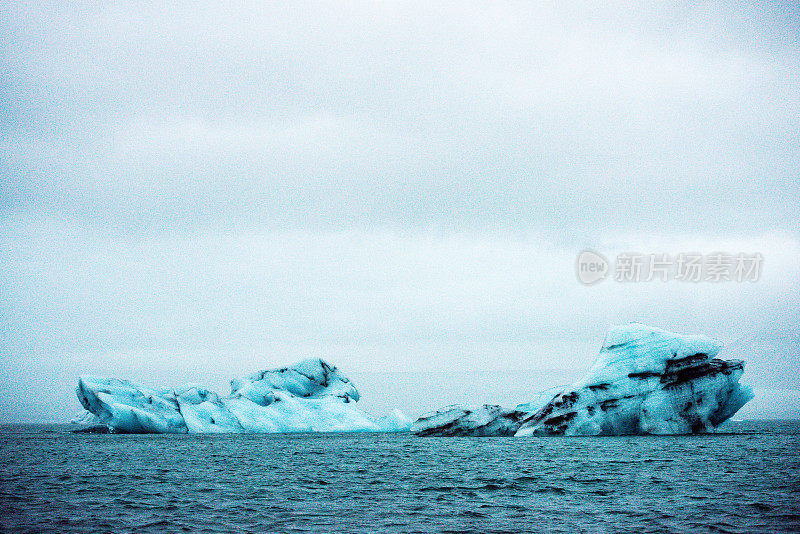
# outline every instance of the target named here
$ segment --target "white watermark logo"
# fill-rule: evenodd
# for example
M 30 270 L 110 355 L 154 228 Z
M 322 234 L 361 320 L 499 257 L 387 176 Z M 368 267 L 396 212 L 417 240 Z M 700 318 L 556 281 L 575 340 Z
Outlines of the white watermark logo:
M 648 282 L 652 281 L 709 282 L 715 283 L 726 282 L 755 282 L 759 280 L 763 266 L 763 255 L 759 253 L 744 253 L 732 254 L 721 252 L 715 252 L 710 254 L 692 253 L 681 253 L 676 255 L 658 254 L 621 253 L 616 256 L 613 266 L 603 255 L 591 250 L 585 250 L 579 253 L 576 263 L 576 276 L 582 284 L 591 285 L 606 279 L 610 275 L 616 282 Z
M 587 285 L 591 285 L 603 280 L 606 278 L 609 272 L 609 264 L 605 257 L 591 250 L 584 250 L 578 256 L 576 264 L 576 273 L 580 282 Z

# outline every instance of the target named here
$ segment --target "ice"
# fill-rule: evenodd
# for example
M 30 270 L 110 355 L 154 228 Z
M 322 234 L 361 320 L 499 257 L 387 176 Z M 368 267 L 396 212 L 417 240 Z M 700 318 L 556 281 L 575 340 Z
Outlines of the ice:
M 513 435 L 520 426 L 523 417 L 529 415 L 529 412 L 516 410 L 504 410 L 498 405 L 485 405 L 476 409 L 470 409 L 459 406 L 452 406 L 421 416 L 411 427 L 411 431 L 421 436 L 490 436 Z
M 721 344 L 703 336 L 675 334 L 639 323 L 612 328 L 607 334 L 599 354 L 586 376 L 563 390 L 541 395 L 511 410 L 488 404 L 476 409 L 453 406 L 425 415 L 412 424 L 400 411 L 376 420 L 353 406 L 360 398 L 355 386 L 336 368 L 319 359 L 306 360 L 294 366 L 261 372 L 231 381 L 231 392 L 226 398 L 194 383 L 177 389 L 151 390 L 125 380 L 81 376 L 76 392 L 82 405 L 92 416 L 81 416 L 76 422 L 105 425 L 119 432 L 160 433 L 376 431 L 401 431 L 410 428 L 419 435 L 518 435 L 591 435 L 678 434 L 709 431 L 731 417 L 753 397 L 751 388 L 738 384 L 744 369 L 743 361 L 717 359 Z
M 108 425 L 121 432 L 152 433 L 186 432 L 187 428 L 179 409 L 174 394 L 163 395 L 125 380 L 96 377 L 80 377 L 76 392 L 81 403 L 86 410 L 97 416 L 101 423 Z
M 732 416 L 753 397 L 751 388 L 738 384 L 745 365 L 741 360 L 724 360 L 716 358 L 722 344 L 703 336 L 674 334 L 664 330 L 639 324 L 632 324 L 614 328 L 607 334 L 599 355 L 585 377 L 553 398 L 548 404 L 524 421 L 516 435 L 520 436 L 536 434 L 580 435 L 675 434 L 709 431 Z
M 396 408 L 389 414 L 377 419 L 377 423 L 386 431 L 404 431 L 409 430 L 413 422 L 413 421 L 400 410 Z
M 100 422 L 117 432 L 130 433 L 223 433 L 260 432 L 387 431 L 408 430 L 411 422 L 398 410 L 388 416 L 376 420 L 352 405 L 359 400 L 358 392 L 349 379 L 336 368 L 319 359 L 309 359 L 291 367 L 259 372 L 248 377 L 231 380 L 231 395 L 223 398 L 202 386 L 191 384 L 178 389 L 150 390 L 125 380 L 85 376 L 80 378 L 76 392 L 81 403 Z
M 265 405 L 271 403 L 276 392 L 281 391 L 287 392 L 293 396 L 307 398 L 338 397 L 344 402 L 358 401 L 360 397 L 358 392 L 347 377 L 343 376 L 336 368 L 319 359 L 312 359 L 303 361 L 295 366 L 257 373 L 245 378 L 231 380 L 232 395 L 249 398 L 258 404 Z
M 475 411 L 454 406 L 420 418 L 411 428 L 419 435 L 546 435 L 601 435 L 682 434 L 709 431 L 731 417 L 754 396 L 751 389 L 738 383 L 745 367 L 741 360 L 724 360 L 717 358 L 721 344 L 703 336 L 674 334 L 661 329 L 635 323 L 613 328 L 607 334 L 598 357 L 586 375 L 573 385 L 547 397 L 545 402 L 540 398 L 507 412 L 495 406 L 485 406 Z

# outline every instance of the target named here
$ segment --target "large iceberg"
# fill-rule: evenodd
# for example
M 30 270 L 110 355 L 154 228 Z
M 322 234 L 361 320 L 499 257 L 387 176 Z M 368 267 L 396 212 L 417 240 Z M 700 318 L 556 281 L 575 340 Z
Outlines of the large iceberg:
M 731 417 L 754 396 L 750 387 L 738 384 L 744 368 L 742 360 L 724 360 L 716 358 L 722 344 L 702 336 L 684 336 L 640 324 L 632 324 L 613 328 L 607 334 L 595 363 L 581 380 L 551 396 L 543 405 L 538 402 L 521 405 L 511 411 L 495 406 L 485 406 L 476 410 L 451 407 L 418 419 L 410 429 L 419 435 L 451 436 L 456 435 L 602 435 L 683 434 L 709 431 Z
M 394 431 L 407 429 L 410 423 L 400 411 L 377 420 L 352 406 L 359 398 L 359 393 L 349 379 L 336 368 L 319 359 L 308 359 L 292 367 L 259 372 L 248 377 L 231 380 L 231 394 L 223 398 L 201 386 L 189 385 L 176 389 L 149 390 L 126 380 L 84 376 L 79 378 L 76 392 L 81 405 L 97 419 L 83 418 L 123 433 L 204 433 L 366 431 Z

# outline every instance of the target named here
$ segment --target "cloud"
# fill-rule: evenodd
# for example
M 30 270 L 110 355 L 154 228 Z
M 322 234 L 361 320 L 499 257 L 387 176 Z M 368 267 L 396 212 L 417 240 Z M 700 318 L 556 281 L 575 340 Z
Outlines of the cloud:
M 788 354 L 790 374 L 797 375 L 797 274 L 800 209 L 797 178 L 800 69 L 796 5 L 650 4 L 634 11 L 621 4 L 552 6 L 526 3 L 429 5 L 415 2 L 319 3 L 291 6 L 205 4 L 160 6 L 35 3 L 4 6 L 3 90 L 0 188 L 5 372 L 2 387 L 19 393 L 18 381 L 54 368 L 71 375 L 91 369 L 115 375 L 146 368 L 159 383 L 193 370 L 217 380 L 312 353 L 370 373 L 403 367 L 423 374 L 434 370 L 580 368 L 591 360 L 598 337 L 611 323 L 634 320 L 725 338 L 767 338 L 769 357 L 753 349 L 749 373 L 774 379 L 787 373 L 775 360 Z M 584 288 L 573 279 L 574 256 L 586 246 L 604 252 L 762 251 L 767 269 L 759 284 L 697 285 L 613 284 Z
M 797 159 L 798 95 L 798 53 L 796 31 L 783 19 L 797 16 L 786 7 L 752 7 L 743 15 L 722 5 L 653 5 L 634 15 L 623 5 L 577 10 L 525 5 L 428 7 L 412 3 L 352 4 L 344 8 L 323 3 L 306 8 L 252 6 L 231 10 L 218 6 L 135 9 L 88 6 L 10 6 L 9 15 L 7 141 L 6 211 L 65 211 L 115 231 L 175 231 L 184 226 L 220 228 L 375 225 L 470 227 L 551 227 L 556 225 L 592 232 L 642 226 L 755 232 L 771 222 L 783 227 L 798 216 L 797 205 L 780 199 L 798 185 L 792 162 Z M 604 200 L 590 218 L 584 208 L 600 195 Z M 683 201 L 664 206 L 664 199 L 676 196 Z

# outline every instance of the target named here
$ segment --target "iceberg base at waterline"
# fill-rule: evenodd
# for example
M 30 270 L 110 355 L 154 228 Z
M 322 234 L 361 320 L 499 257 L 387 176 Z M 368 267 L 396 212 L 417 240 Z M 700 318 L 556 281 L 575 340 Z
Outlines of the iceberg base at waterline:
M 449 407 L 421 417 L 412 425 L 411 430 L 420 436 L 591 435 L 685 434 L 710 431 L 731 417 L 753 397 L 751 387 L 739 384 L 745 365 L 741 360 L 723 360 L 716 357 L 723 345 L 704 336 L 674 334 L 661 329 L 635 323 L 611 329 L 607 334 L 595 363 L 581 380 L 549 397 L 546 402 L 533 402 L 508 410 L 489 405 L 476 409 Z
M 116 433 L 236 433 L 251 432 L 272 433 L 357 431 L 374 432 L 407 430 L 411 422 L 398 410 L 377 420 L 353 406 L 359 399 L 359 393 L 349 379 L 335 367 L 319 359 L 309 359 L 291 367 L 259 372 L 248 377 L 231 380 L 231 395 L 222 397 L 203 387 L 191 384 L 177 389 L 149 390 L 126 380 L 85 376 L 80 377 L 76 391 L 79 400 L 86 412 L 72 420 L 78 424 L 104 425 Z

